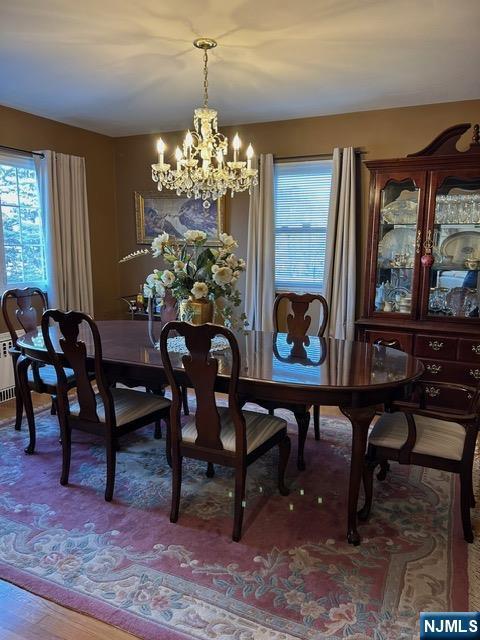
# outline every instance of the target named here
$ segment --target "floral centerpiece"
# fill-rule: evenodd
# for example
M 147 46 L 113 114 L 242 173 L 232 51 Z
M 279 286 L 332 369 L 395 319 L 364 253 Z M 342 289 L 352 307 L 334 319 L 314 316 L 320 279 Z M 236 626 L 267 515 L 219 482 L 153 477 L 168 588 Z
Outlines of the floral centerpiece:
M 155 238 L 152 244 L 151 251 L 154 258 L 162 258 L 167 265 L 165 269 L 155 269 L 146 279 L 143 292 L 146 297 L 164 297 L 166 288 L 170 290 L 173 295 L 180 303 L 180 315 L 182 319 L 200 322 L 213 321 L 213 303 L 218 300 L 217 310 L 226 326 L 236 326 L 239 322 L 245 326 L 245 314 L 235 317 L 235 310 L 241 303 L 241 296 L 236 286 L 238 279 L 245 268 L 245 261 L 235 255 L 234 250 L 239 246 L 232 236 L 225 233 L 220 234 L 218 247 L 205 246 L 207 236 L 205 232 L 197 230 L 188 230 L 184 236 L 185 242 L 181 244 L 171 240 L 168 234 L 164 233 Z M 204 305 L 202 310 L 198 311 L 200 305 Z

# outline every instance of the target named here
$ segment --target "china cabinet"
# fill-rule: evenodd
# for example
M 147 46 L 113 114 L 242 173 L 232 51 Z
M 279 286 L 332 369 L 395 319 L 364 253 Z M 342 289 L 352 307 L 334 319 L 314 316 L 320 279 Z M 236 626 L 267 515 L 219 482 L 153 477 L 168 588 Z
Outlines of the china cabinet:
M 422 359 L 425 367 L 424 378 L 432 383 L 426 388 L 432 403 L 455 408 L 455 393 L 435 386 L 435 382 L 453 382 L 474 387 L 480 382 L 480 148 L 478 124 L 473 127 L 472 141 L 466 151 L 458 151 L 457 142 L 470 128 L 471 124 L 461 124 L 447 129 L 421 151 L 400 159 L 370 161 L 365 164 L 371 172 L 370 215 L 366 261 L 367 280 L 362 317 L 357 322 L 357 337 L 371 342 L 378 340 L 396 341 L 402 349 Z

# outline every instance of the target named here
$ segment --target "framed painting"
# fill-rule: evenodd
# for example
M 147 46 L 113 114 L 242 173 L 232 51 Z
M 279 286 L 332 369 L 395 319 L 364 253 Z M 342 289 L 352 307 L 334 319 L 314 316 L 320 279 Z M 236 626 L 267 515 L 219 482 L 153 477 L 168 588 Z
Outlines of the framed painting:
M 225 221 L 225 205 L 224 198 L 213 201 L 208 209 L 203 208 L 203 200 L 178 196 L 173 192 L 143 191 L 134 191 L 136 220 L 137 244 L 150 244 L 156 236 L 167 231 L 171 238 L 181 242 L 187 230 L 198 230 L 205 231 L 208 237 L 207 244 L 214 245 L 218 243 L 220 234 L 224 231 Z

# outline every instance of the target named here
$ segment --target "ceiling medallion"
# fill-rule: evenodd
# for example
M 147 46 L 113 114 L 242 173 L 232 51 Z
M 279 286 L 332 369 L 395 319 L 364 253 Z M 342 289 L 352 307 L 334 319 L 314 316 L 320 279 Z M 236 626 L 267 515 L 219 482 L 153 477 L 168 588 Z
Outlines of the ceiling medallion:
M 175 151 L 176 165 L 174 170 L 170 164 L 164 162 L 166 146 L 161 137 L 157 140 L 158 163 L 152 165 L 152 180 L 157 182 L 159 191 L 165 188 L 176 191 L 177 195 L 185 194 L 189 198 L 202 199 L 204 208 L 209 209 L 211 201 L 223 196 L 229 191 L 232 197 L 236 193 L 251 189 L 251 186 L 258 183 L 258 171 L 252 167 L 253 149 L 250 143 L 246 150 L 246 160 L 239 160 L 239 153 L 242 143 L 237 133 L 234 137 L 231 144 L 233 152 L 232 159 L 228 161 L 228 138 L 218 131 L 217 111 L 208 106 L 208 51 L 217 46 L 217 42 L 209 38 L 198 38 L 192 44 L 203 51 L 204 65 L 204 106 L 194 110 L 194 131 L 187 130 L 182 147 L 177 146 Z

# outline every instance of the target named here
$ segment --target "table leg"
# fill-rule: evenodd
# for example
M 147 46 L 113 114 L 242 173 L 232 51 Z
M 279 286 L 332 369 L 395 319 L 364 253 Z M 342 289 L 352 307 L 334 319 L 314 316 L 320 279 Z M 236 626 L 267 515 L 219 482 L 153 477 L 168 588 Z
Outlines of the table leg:
M 25 450 L 25 454 L 33 454 L 34 452 L 36 439 L 35 422 L 31 394 L 28 383 L 28 367 L 31 365 L 29 359 L 22 355 L 17 359 L 16 368 L 17 378 L 24 407 L 27 418 L 29 433 L 29 443 Z
M 357 530 L 357 513 L 359 492 L 364 462 L 369 427 L 375 415 L 375 407 L 356 408 L 346 407 L 340 407 L 341 412 L 350 420 L 352 427 L 352 446 L 348 501 L 348 513 L 347 536 L 348 542 L 354 545 L 359 545 L 361 540 L 360 536 Z
M 295 418 L 298 426 L 298 437 L 297 460 L 297 468 L 300 470 L 305 470 L 304 450 L 310 421 L 310 413 L 306 410 L 306 406 L 294 411 Z

